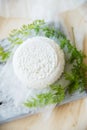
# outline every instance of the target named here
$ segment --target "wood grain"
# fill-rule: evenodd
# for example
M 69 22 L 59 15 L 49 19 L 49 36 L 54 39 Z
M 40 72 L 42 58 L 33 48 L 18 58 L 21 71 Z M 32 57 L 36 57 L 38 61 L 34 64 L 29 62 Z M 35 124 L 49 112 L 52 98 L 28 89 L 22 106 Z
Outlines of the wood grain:
M 56 107 L 54 111 L 51 113 L 50 118 L 46 119 L 45 120 L 45 115 L 44 118 L 42 113 L 40 113 L 23 119 L 18 120 L 2 125 L 1 124 L 0 130 L 16 130 L 14 129 L 19 130 L 87 130 L 87 113 L 86 115 L 87 111 L 87 99 L 76 101 L 59 107 Z M 44 114 L 46 114 L 45 112 Z

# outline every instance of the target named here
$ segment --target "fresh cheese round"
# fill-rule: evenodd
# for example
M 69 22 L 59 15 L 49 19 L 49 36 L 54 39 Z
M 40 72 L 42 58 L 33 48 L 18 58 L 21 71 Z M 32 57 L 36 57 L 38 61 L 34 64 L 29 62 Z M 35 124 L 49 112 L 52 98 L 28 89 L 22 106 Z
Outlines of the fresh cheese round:
M 13 65 L 14 71 L 16 75 L 22 83 L 23 82 L 27 87 L 36 88 L 43 88 L 48 86 L 54 83 L 61 75 L 64 69 L 65 60 L 64 59 L 64 54 L 62 49 L 60 49 L 60 47 L 55 41 L 45 37 L 32 37 L 34 38 L 30 38 L 27 40 L 17 48 L 13 57 Z

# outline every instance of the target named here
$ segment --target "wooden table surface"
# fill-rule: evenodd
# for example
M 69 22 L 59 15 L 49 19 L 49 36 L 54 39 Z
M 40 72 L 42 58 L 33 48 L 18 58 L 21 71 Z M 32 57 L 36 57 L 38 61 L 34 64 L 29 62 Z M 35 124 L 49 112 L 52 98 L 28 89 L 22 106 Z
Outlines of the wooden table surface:
M 44 118 L 42 113 L 41 113 L 28 117 L 19 120 L 13 121 L 12 122 L 1 125 L 0 126 L 0 130 L 87 130 L 87 98 L 63 105 L 59 107 L 56 107 L 54 111 L 52 113 L 50 117 L 50 118 L 45 119 L 45 116 Z M 12 0 L 0 0 L 0 14 L 1 16 L 12 17 L 19 17 L 20 15 L 20 13 L 22 17 L 20 18 L 6 18 L 0 17 L 0 39 L 1 39 L 7 36 L 10 31 L 11 30 L 20 26 L 23 24 L 27 24 L 29 22 L 30 18 L 28 17 L 31 16 L 27 13 L 30 13 L 30 8 L 28 8 L 28 12 L 25 11 L 27 7 L 27 6 L 24 1 L 16 0 L 10 1 Z M 79 33 L 82 31 L 84 31 L 84 41 L 83 39 L 84 49 L 84 50 L 87 55 L 87 32 L 86 34 L 87 26 L 87 22 L 86 20 L 84 24 L 84 22 L 80 22 L 79 29 Z M 70 17 L 72 13 L 68 14 L 66 14 L 67 18 L 66 22 L 65 23 L 68 30 L 70 32 L 70 25 L 71 23 L 74 25 L 72 26 L 77 26 L 76 25 L 75 23 L 76 21 L 78 24 L 78 20 L 81 21 L 80 18 L 80 17 L 75 20 L 75 22 L 70 21 Z M 4 5 L 7 10 L 9 5 L 11 10 L 10 14 L 4 10 Z M 18 11 L 20 7 L 22 11 L 22 15 L 20 12 L 20 10 L 18 13 Z M 6 5 L 7 2 L 9 2 L 8 7 L 7 5 Z M 77 17 L 78 15 L 78 10 L 77 12 Z M 25 1 L 28 3 L 28 0 Z M 75 11 L 74 13 L 74 14 L 76 15 Z M 84 26 L 84 30 L 82 29 Z M 65 18 L 64 14 L 63 17 Z M 28 18 L 29 18 L 29 19 L 25 19 Z M 13 5 L 15 6 L 12 6 Z M 81 18 L 82 20 L 82 17 Z

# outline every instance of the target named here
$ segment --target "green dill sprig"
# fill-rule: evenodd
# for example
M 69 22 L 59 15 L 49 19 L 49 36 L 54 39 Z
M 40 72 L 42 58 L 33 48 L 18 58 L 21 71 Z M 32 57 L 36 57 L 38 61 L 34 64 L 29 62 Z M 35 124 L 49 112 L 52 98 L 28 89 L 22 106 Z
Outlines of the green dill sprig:
M 86 57 L 82 52 L 77 50 L 77 48 L 70 43 L 70 41 L 65 38 L 61 39 L 63 40 L 60 39 L 60 45 L 63 50 L 66 50 L 65 54 L 66 53 L 68 53 L 70 55 L 68 59 L 69 63 L 72 64 L 73 64 L 71 71 L 72 72 L 67 73 L 66 71 L 65 74 L 65 79 L 69 81 L 70 81 L 70 83 L 67 87 L 67 91 L 71 94 L 75 92 L 77 90 L 84 91 L 87 84 L 87 79 L 86 75 L 87 69 L 87 65 L 84 64 L 84 60 Z
M 63 100 L 65 96 L 65 92 L 63 87 L 60 85 L 51 85 L 50 87 L 50 91 L 45 93 L 42 93 L 35 96 L 37 97 L 33 98 L 33 97 L 29 100 L 27 100 L 24 104 L 25 106 L 30 107 L 45 107 L 43 106 L 54 104 L 59 103 Z
M 34 36 L 32 35 L 36 36 L 39 35 L 48 37 L 51 38 L 49 37 L 54 37 L 58 39 L 58 38 L 63 37 L 61 38 L 65 37 L 63 33 L 62 34 L 60 30 L 56 30 L 54 26 L 51 26 L 45 23 L 44 20 L 36 20 L 32 23 L 27 25 L 24 25 L 19 29 L 12 30 L 10 34 L 9 35 L 8 39 L 11 43 L 15 45 L 20 44 L 24 43 L 22 42 L 24 41 L 30 36 Z
M 10 52 L 8 51 L 4 51 L 4 49 L 1 45 L 0 47 L 0 62 L 4 62 L 9 58 L 10 54 Z
M 34 32 L 36 36 L 40 31 L 41 31 L 42 27 L 45 23 L 44 20 L 36 20 L 32 23 L 27 25 L 23 25 L 20 29 L 16 29 L 12 30 L 10 34 L 9 35 L 8 39 L 11 43 L 15 45 L 18 44 L 22 44 L 24 40 L 26 40 L 29 36 L 33 36 L 33 34 Z
M 87 70 L 87 66 L 83 64 L 83 63 L 79 65 L 75 63 L 72 68 L 71 73 L 65 73 L 65 79 L 70 81 L 70 83 L 67 87 L 67 91 L 71 94 L 75 92 L 76 90 L 80 90 L 81 92 L 85 90 L 87 85 L 87 79 L 86 74 Z
M 77 61 L 78 64 L 82 64 L 85 57 L 85 56 L 82 52 L 77 50 L 77 48 L 73 45 L 71 44 L 70 40 L 69 40 L 65 37 L 63 38 L 59 38 L 60 42 L 60 47 L 64 50 L 66 50 L 66 53 L 70 54 L 70 56 L 68 60 L 71 62 L 69 63 L 74 63 L 72 62 Z

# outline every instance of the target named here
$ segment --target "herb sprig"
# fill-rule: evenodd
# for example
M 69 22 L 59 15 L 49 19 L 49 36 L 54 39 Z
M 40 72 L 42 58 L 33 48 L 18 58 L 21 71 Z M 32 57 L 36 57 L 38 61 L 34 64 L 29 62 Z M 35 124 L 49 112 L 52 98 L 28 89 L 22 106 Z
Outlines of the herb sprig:
M 0 62 L 4 62 L 8 59 L 10 55 L 10 51 L 5 51 L 3 47 L 1 45 L 0 48 Z
M 65 71 L 64 74 L 64 78 L 69 81 L 69 84 L 67 86 L 63 86 L 60 84 L 54 85 L 56 84 L 51 85 L 50 87 L 50 91 L 46 93 L 37 94 L 35 98 L 33 97 L 25 102 L 25 106 L 30 107 L 43 107 L 43 106 L 55 103 L 60 103 L 64 98 L 66 94 L 66 92 L 70 94 L 73 94 L 75 91 L 80 90 L 81 92 L 85 90 L 85 86 L 87 85 L 87 78 L 85 74 L 86 74 L 87 70 L 87 65 L 85 65 L 83 61 L 84 61 L 85 56 L 82 52 L 77 50 L 77 49 L 74 44 L 73 46 L 71 43 L 62 32 L 58 29 L 57 29 L 53 26 L 51 26 L 44 22 L 44 20 L 37 20 L 32 23 L 27 25 L 23 25 L 20 29 L 16 30 L 13 30 L 9 36 L 8 40 L 14 45 L 18 45 L 23 43 L 29 36 L 35 36 L 39 35 L 57 39 L 59 44 L 60 44 L 61 49 L 63 49 L 66 54 L 70 54 L 69 55 L 66 60 L 67 60 L 69 64 L 72 64 L 72 67 L 70 72 Z
M 64 98 L 65 97 L 65 93 L 64 88 L 60 85 L 51 85 L 50 87 L 50 91 L 46 93 L 42 93 L 37 95 L 36 96 L 35 98 L 31 98 L 31 99 L 24 103 L 27 107 L 43 107 L 47 105 L 54 104 L 61 102 Z
M 60 38 L 61 43 L 60 41 L 60 45 L 63 50 L 66 49 L 66 53 L 68 53 L 70 55 L 68 59 L 69 63 L 72 64 L 73 64 L 71 71 L 72 72 L 67 73 L 66 71 L 65 74 L 65 79 L 70 81 L 70 83 L 67 87 L 67 91 L 71 94 L 75 92 L 77 90 L 83 91 L 85 88 L 87 84 L 87 79 L 86 75 L 87 69 L 87 65 L 84 64 L 84 58 L 86 58 L 86 56 L 80 51 L 78 51 L 76 47 L 72 45 L 71 45 L 70 41 L 66 39 L 66 37 L 61 40 Z

